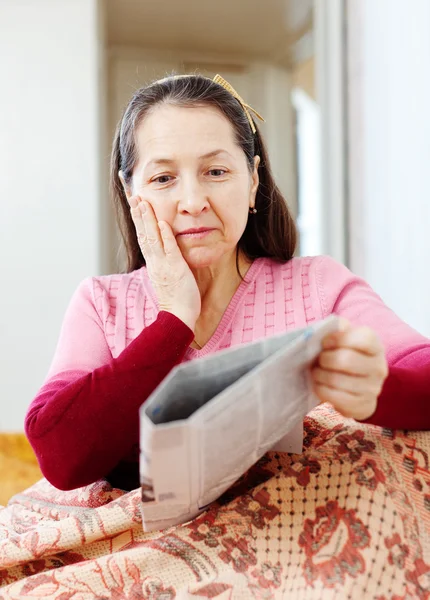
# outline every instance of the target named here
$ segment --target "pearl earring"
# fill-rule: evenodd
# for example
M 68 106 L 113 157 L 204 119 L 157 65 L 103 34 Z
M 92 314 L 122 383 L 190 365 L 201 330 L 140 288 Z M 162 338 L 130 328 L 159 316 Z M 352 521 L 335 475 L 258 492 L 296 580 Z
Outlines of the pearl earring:
M 250 207 L 249 209 L 249 213 L 254 215 L 255 214 L 257 213 L 257 209 L 254 207 Z

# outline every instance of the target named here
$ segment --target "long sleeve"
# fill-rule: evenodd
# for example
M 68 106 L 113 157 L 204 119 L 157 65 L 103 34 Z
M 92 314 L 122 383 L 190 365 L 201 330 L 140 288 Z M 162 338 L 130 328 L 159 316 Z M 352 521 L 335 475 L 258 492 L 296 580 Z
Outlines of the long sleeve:
M 87 279 L 76 292 L 68 308 L 54 359 L 47 380 L 30 406 L 25 419 L 25 431 L 38 459 L 43 475 L 58 489 L 72 489 L 86 485 L 108 475 L 131 450 L 138 439 L 138 408 L 176 364 L 180 363 L 194 334 L 185 324 L 170 313 L 160 312 L 156 321 L 141 332 L 117 358 L 113 358 L 109 350 L 90 290 L 90 284 Z
M 345 267 L 329 257 L 321 257 L 316 266 L 316 282 L 321 303 L 322 315 L 326 316 L 333 313 L 346 318 L 354 325 L 371 327 L 379 336 L 385 348 L 389 369 L 389 373 L 379 397 L 376 411 L 366 422 L 390 428 L 401 429 L 430 429 L 430 341 L 405 323 L 390 310 L 365 281 L 356 276 Z

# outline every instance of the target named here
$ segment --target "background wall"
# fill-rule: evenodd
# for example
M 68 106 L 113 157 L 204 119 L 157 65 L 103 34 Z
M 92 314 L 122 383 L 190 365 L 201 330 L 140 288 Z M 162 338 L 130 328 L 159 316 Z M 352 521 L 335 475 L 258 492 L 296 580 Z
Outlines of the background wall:
M 407 4 L 401 0 L 350 0 L 348 4 L 349 38 L 348 78 L 349 82 L 349 128 L 350 246 L 351 268 L 366 278 L 387 303 L 401 316 L 425 335 L 430 336 L 430 269 L 429 265 L 430 247 L 429 227 L 430 223 L 430 1 L 416 0 Z
M 102 33 L 100 5 L 94 0 L 3 0 L 0 4 L 0 73 L 1 77 L 0 110 L 0 179 L 1 201 L 0 234 L 1 278 L 0 311 L 0 396 L 1 400 L 0 429 L 22 429 L 25 409 L 41 384 L 53 354 L 65 308 L 79 280 L 102 270 L 101 233 L 103 219 L 101 214 L 100 149 L 102 105 L 100 94 Z

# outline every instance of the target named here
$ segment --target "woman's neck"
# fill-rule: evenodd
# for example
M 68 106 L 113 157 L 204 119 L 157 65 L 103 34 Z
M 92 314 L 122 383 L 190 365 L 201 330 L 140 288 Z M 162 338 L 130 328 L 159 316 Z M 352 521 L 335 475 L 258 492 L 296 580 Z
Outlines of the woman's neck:
M 202 301 L 202 312 L 208 307 L 214 307 L 220 304 L 228 304 L 247 272 L 252 262 L 240 252 L 236 259 L 236 249 L 231 255 L 223 257 L 217 265 L 195 270 L 193 272 L 198 285 Z
M 239 256 L 236 264 L 236 253 L 235 251 L 229 261 L 214 268 L 198 270 L 194 274 L 201 294 L 202 304 L 201 312 L 196 324 L 195 331 L 195 342 L 192 346 L 200 349 L 205 345 L 215 332 L 232 298 L 253 262 L 242 255 Z M 237 264 L 239 266 L 240 276 L 238 271 Z

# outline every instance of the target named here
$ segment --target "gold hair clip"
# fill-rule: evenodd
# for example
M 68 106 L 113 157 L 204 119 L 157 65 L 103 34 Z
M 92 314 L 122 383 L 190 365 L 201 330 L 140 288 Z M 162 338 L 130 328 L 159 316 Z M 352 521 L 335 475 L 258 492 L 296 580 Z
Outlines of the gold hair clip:
M 253 134 L 257 133 L 256 132 L 256 128 L 250 113 L 251 111 L 260 121 L 264 122 L 265 120 L 258 112 L 245 102 L 232 86 L 222 77 L 218 73 L 213 79 L 214 82 L 219 84 L 223 87 L 235 98 L 239 101 L 242 106 L 245 113 L 249 121 Z

